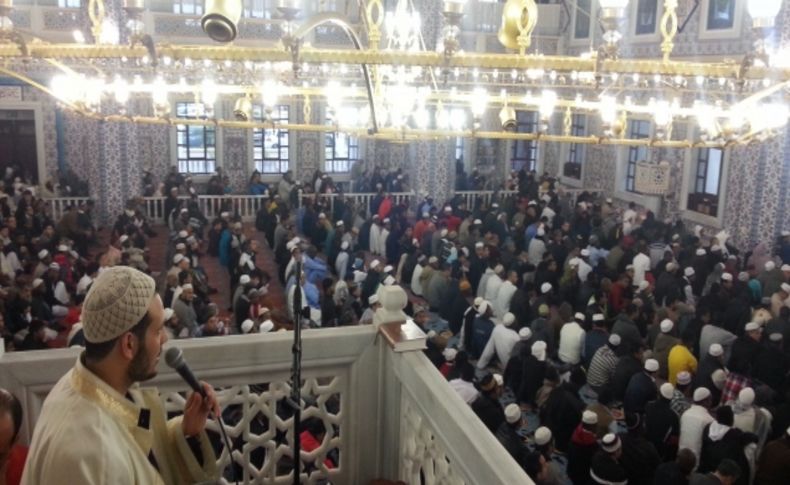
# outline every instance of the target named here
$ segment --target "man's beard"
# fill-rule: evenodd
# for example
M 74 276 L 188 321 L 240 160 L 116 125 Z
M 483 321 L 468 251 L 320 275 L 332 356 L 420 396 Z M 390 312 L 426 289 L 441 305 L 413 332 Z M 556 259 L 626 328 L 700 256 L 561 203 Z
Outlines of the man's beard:
M 131 382 L 140 382 L 149 380 L 153 378 L 157 375 L 156 369 L 150 371 L 151 364 L 148 352 L 144 346 L 140 346 L 140 348 L 131 361 L 128 371 L 128 377 Z

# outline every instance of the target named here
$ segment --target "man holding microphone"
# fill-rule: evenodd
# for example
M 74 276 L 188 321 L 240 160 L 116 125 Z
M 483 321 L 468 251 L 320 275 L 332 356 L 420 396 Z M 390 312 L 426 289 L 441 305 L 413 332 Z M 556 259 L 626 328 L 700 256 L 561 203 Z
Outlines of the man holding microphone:
M 215 456 L 204 429 L 209 413 L 219 416 L 219 407 L 212 387 L 202 382 L 205 394 L 193 393 L 187 399 L 183 415 L 167 421 L 163 404 L 156 389 L 141 389 L 138 383 L 156 377 L 157 365 L 167 338 L 164 328 L 163 306 L 152 278 L 130 267 L 119 266 L 103 271 L 92 284 L 83 305 L 82 317 L 86 346 L 75 365 L 55 386 L 46 398 L 34 432 L 22 483 L 28 485 L 49 483 L 96 484 L 182 484 L 216 480 L 218 475 Z

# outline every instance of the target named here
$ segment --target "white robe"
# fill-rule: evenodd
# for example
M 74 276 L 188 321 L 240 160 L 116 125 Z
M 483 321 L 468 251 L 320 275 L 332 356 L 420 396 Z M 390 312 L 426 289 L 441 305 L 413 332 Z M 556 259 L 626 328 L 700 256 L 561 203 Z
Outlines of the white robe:
M 135 385 L 128 390 L 133 402 L 123 396 L 83 366 L 80 360 L 55 386 L 46 398 L 36 424 L 22 481 L 24 485 L 52 483 L 91 485 L 108 484 L 123 485 L 130 484 L 151 485 L 193 483 L 218 478 L 215 457 L 205 431 L 199 434 L 204 465 L 201 467 L 192 453 L 182 432 L 181 417 L 176 417 L 167 422 L 161 399 L 155 389 L 142 389 Z M 150 411 L 147 426 L 140 424 L 144 407 Z M 152 450 L 159 472 L 149 463 L 148 455 Z
M 389 236 L 390 232 L 386 227 L 382 228 L 378 237 L 378 241 L 379 243 L 377 251 L 379 255 L 386 256 L 386 242 Z
M 369 244 L 370 252 L 375 255 L 381 254 L 379 252 L 381 246 L 381 241 L 380 243 L 381 235 L 381 227 L 377 224 L 372 224 L 370 228 L 369 240 Z
M 496 318 L 502 319 L 506 313 L 510 311 L 510 303 L 514 294 L 517 289 L 515 285 L 508 280 L 506 280 L 500 287 L 496 295 L 496 299 L 493 303 Z

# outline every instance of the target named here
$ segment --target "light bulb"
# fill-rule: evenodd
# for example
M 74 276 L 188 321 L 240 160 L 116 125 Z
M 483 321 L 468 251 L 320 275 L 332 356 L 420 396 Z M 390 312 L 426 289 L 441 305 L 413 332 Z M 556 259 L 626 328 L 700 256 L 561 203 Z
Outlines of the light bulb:
M 470 108 L 473 114 L 478 117 L 484 115 L 488 101 L 488 93 L 484 88 L 480 87 L 476 87 L 473 91 L 470 97 Z
M 549 90 L 544 90 L 541 97 L 540 101 L 539 106 L 540 113 L 542 118 L 550 118 L 556 106 L 557 102 L 557 96 L 556 92 Z
M 617 110 L 616 101 L 613 96 L 602 96 L 599 102 L 599 108 L 601 119 L 604 123 L 611 124 L 616 120 L 617 114 Z
M 213 79 L 204 79 L 202 83 L 201 99 L 204 104 L 213 107 L 217 99 L 218 95 L 217 87 Z

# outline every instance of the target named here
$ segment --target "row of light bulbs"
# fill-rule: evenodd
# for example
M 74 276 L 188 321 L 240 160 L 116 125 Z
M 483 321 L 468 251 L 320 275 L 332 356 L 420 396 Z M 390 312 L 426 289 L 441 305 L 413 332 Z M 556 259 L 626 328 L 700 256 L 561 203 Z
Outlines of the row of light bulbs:
M 621 104 L 615 96 L 603 95 L 596 101 L 585 101 L 579 93 L 572 103 L 575 109 L 598 113 L 605 128 L 614 126 L 623 112 L 652 116 L 657 127 L 669 127 L 676 118 L 695 118 L 704 136 L 714 139 L 722 135 L 733 136 L 747 128 L 753 132 L 778 129 L 786 125 L 788 120 L 788 105 L 781 100 L 728 109 L 722 103 L 710 104 L 698 100 L 690 107 L 682 107 L 679 99 L 665 100 L 652 98 L 644 105 L 636 104 L 628 95 Z M 178 84 L 170 84 L 161 77 L 157 77 L 150 83 L 145 83 L 138 75 L 131 84 L 119 76 L 109 83 L 102 80 L 81 75 L 61 74 L 53 78 L 51 87 L 55 96 L 64 101 L 98 112 L 104 96 L 112 96 L 117 104 L 124 107 L 134 93 L 150 95 L 156 113 L 160 116 L 169 114 L 169 94 L 174 93 L 194 93 L 197 100 L 204 105 L 206 117 L 213 118 L 213 107 L 221 94 L 233 94 L 238 92 L 216 84 L 211 78 L 206 78 L 198 85 L 190 85 L 182 78 Z M 377 111 L 391 126 L 402 127 L 412 126 L 422 129 L 429 127 L 431 117 L 429 107 L 430 88 L 394 84 L 386 86 L 382 98 L 390 101 L 377 107 Z M 467 94 L 459 93 L 454 86 L 449 93 L 454 105 L 449 110 L 439 106 L 433 116 L 435 125 L 441 129 L 464 129 L 468 123 L 467 109 L 456 105 L 467 105 L 474 127 L 478 127 L 493 99 L 508 105 L 508 94 L 503 90 L 498 97 L 492 97 L 484 87 L 477 87 Z M 369 107 L 352 108 L 347 101 L 353 89 L 333 80 L 326 84 L 323 94 L 340 127 L 363 127 L 369 122 Z M 554 90 L 544 89 L 538 96 L 528 91 L 519 104 L 537 108 L 544 130 L 548 129 L 548 123 L 561 99 Z M 292 95 L 290 88 L 270 77 L 260 84 L 259 95 L 265 109 L 270 110 L 283 98 Z

